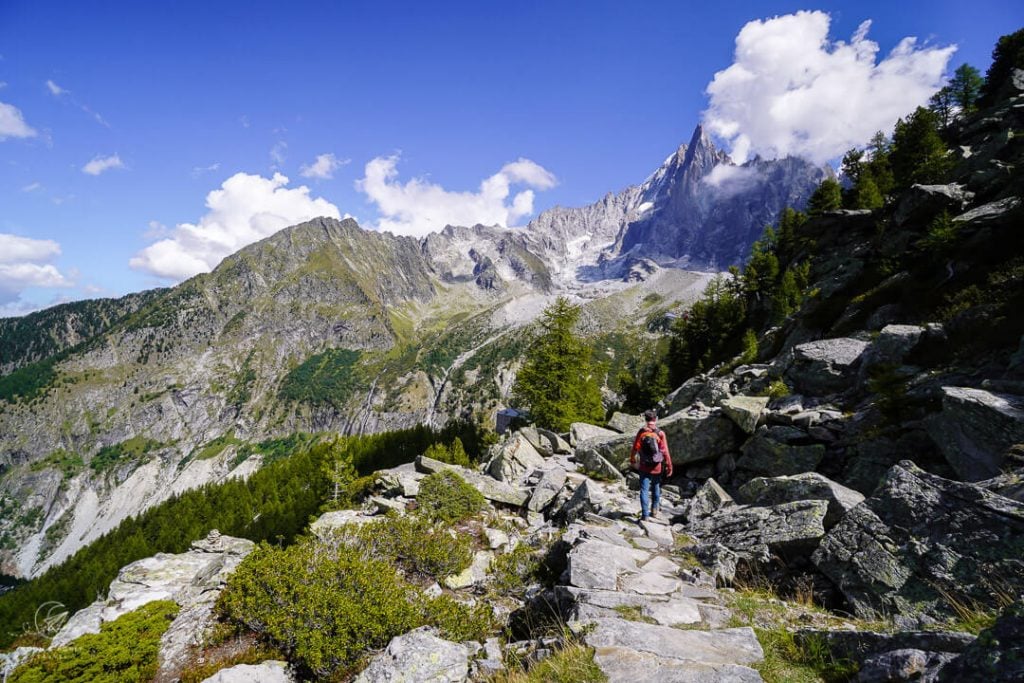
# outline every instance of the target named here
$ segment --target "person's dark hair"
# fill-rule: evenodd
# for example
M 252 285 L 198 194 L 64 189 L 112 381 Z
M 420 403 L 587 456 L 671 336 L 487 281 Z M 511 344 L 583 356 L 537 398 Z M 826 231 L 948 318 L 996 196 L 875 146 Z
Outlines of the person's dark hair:
M 653 410 L 646 410 L 643 415 L 645 421 L 655 421 L 657 418 L 657 413 Z

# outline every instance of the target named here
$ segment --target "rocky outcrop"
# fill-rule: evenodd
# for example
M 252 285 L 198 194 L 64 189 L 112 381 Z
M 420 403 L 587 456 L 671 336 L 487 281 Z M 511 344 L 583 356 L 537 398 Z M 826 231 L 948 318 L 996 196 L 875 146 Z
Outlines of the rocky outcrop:
M 1024 577 L 1019 558 L 1024 556 L 1024 505 L 971 484 L 952 481 L 927 473 L 906 460 L 891 469 L 874 494 L 852 510 L 831 530 L 811 557 L 816 566 L 837 585 L 858 615 L 868 616 L 881 613 L 926 614 L 941 618 L 954 613 L 954 601 L 983 604 L 991 603 L 993 586 L 987 585 L 990 577 L 997 577 L 1005 584 L 1001 590 L 1024 591 Z
M 499 481 L 514 483 L 520 481 L 530 472 L 534 469 L 545 465 L 545 459 L 534 447 L 526 436 L 518 432 L 508 439 L 492 447 L 490 460 L 485 464 L 485 470 L 493 477 Z
M 942 387 L 942 410 L 927 420 L 927 430 L 949 463 L 960 477 L 968 481 L 978 481 L 999 475 L 1006 453 L 1012 445 L 1024 442 L 1024 396 L 999 394 L 979 389 L 956 387 Z
M 824 396 L 849 390 L 855 379 L 861 357 L 869 346 L 868 342 L 850 338 L 834 338 L 805 343 L 794 347 L 790 355 L 785 357 L 772 367 L 772 373 L 781 375 L 796 391 L 817 396 Z
M 736 493 L 741 503 L 764 505 L 771 505 L 804 500 L 824 500 L 828 502 L 828 511 L 824 520 L 825 529 L 833 527 L 846 513 L 864 500 L 864 495 L 830 480 L 822 475 L 812 472 L 807 472 L 791 476 L 768 478 L 755 478 L 741 487 Z
M 806 433 L 792 427 L 778 426 L 758 432 L 742 446 L 742 455 L 736 462 L 737 468 L 755 476 L 794 475 L 815 470 L 825 455 L 825 446 L 817 443 L 807 443 L 811 440 Z
M 722 401 L 721 406 L 724 414 L 734 421 L 738 427 L 748 434 L 753 434 L 760 423 L 769 402 L 769 397 L 735 396 Z
M 902 194 L 894 212 L 894 220 L 898 225 L 913 224 L 927 224 L 944 210 L 950 215 L 958 215 L 974 197 L 974 192 L 966 191 L 963 186 L 955 183 L 946 185 L 924 185 L 916 184 Z
M 825 534 L 824 523 L 829 503 L 822 500 L 804 500 L 767 507 L 728 506 L 713 514 L 690 523 L 688 530 L 698 537 L 719 543 L 743 558 L 753 560 L 767 560 L 771 554 L 797 554 L 813 549 Z

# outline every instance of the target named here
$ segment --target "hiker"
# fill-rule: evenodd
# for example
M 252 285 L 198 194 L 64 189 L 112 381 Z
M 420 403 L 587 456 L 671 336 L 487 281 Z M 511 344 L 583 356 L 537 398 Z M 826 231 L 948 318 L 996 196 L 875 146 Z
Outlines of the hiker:
M 644 412 L 645 425 L 636 434 L 630 456 L 630 465 L 636 468 L 640 477 L 641 522 L 651 517 L 658 517 L 660 506 L 662 476 L 671 477 L 673 469 L 665 433 L 656 426 L 657 414 L 652 409 Z

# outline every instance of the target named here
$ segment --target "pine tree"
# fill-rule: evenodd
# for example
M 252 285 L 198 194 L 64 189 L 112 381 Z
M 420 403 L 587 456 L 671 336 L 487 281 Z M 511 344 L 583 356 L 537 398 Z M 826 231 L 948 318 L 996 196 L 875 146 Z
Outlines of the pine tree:
M 939 124 L 944 131 L 948 128 L 953 119 L 955 103 L 954 94 L 950 86 L 945 86 L 935 93 L 929 100 L 929 107 L 937 116 Z
M 871 173 L 862 173 L 849 194 L 851 199 L 850 204 L 850 208 L 859 209 L 876 209 L 882 207 L 884 203 L 883 197 Z
M 896 186 L 900 188 L 908 188 L 914 184 L 931 184 L 943 182 L 950 167 L 947 150 L 938 133 L 938 122 L 934 112 L 919 106 L 906 120 L 900 119 L 896 125 L 889 157 Z
M 591 362 L 591 349 L 579 338 L 574 329 L 580 314 L 580 308 L 572 305 L 565 297 L 560 297 L 545 310 L 540 321 L 542 332 L 528 348 L 523 366 L 518 373 L 513 393 L 517 400 L 528 406 L 536 424 L 559 431 L 566 431 L 572 423 L 577 421 L 600 422 L 604 417 L 600 391 Z
M 832 211 L 842 208 L 842 202 L 841 187 L 835 179 L 831 178 L 825 178 L 812 195 L 808 202 L 807 210 L 809 215 L 814 216 L 818 216 L 828 211 Z
M 976 110 L 978 101 L 984 81 L 978 69 L 968 64 L 962 64 L 955 72 L 948 86 L 952 99 L 963 115 Z

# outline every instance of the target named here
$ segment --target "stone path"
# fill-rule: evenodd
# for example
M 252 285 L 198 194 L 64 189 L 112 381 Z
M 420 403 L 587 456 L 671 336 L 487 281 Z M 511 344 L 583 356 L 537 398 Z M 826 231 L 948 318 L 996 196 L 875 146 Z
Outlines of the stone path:
M 640 683 L 646 681 L 664 683 L 731 682 L 744 683 L 763 680 L 751 666 L 763 660 L 763 652 L 752 628 L 720 628 L 729 616 L 713 586 L 698 584 L 671 554 L 675 541 L 671 527 L 654 519 L 640 524 L 628 519 L 612 520 L 591 515 L 567 528 L 562 538 L 571 544 L 568 566 L 555 593 L 568 607 L 569 625 L 595 653 L 595 661 L 612 683 Z

